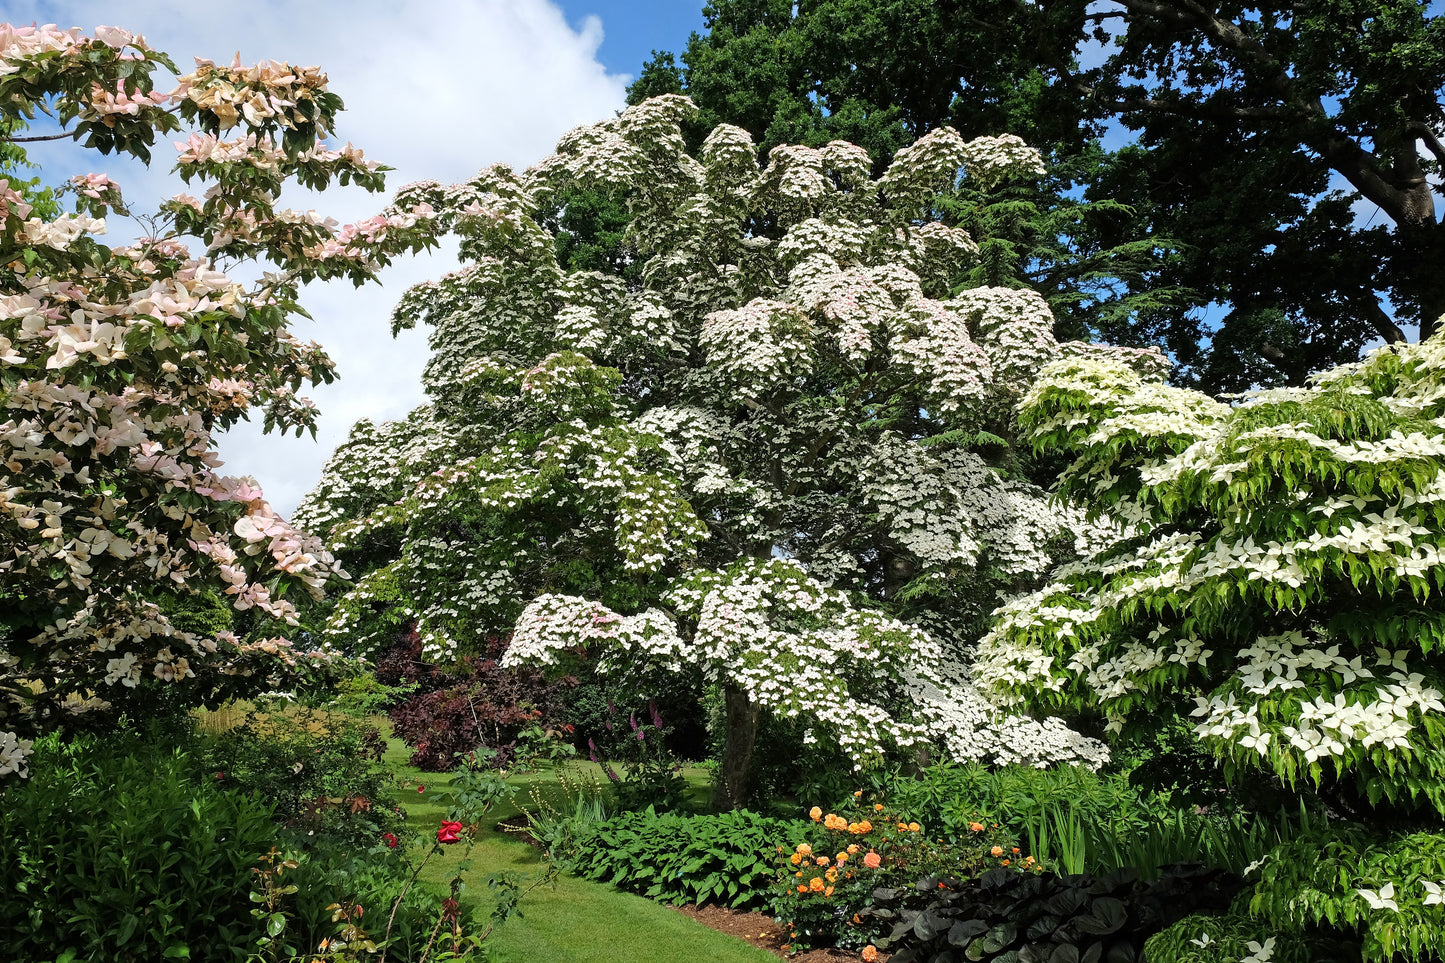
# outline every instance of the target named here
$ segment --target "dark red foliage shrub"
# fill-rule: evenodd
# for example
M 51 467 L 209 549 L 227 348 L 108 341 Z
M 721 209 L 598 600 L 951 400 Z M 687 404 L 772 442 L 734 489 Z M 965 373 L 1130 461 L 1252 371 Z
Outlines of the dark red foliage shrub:
M 518 734 L 535 721 L 550 726 L 562 705 L 565 691 L 577 683 L 571 676 L 550 681 L 538 671 L 502 669 L 497 663 L 510 639 L 496 636 L 484 640 L 483 657 L 466 656 L 454 666 L 442 667 L 422 661 L 420 638 L 411 630 L 377 662 L 375 675 L 384 684 L 418 683 L 418 692 L 389 711 L 395 734 L 414 750 L 410 763 L 425 771 L 446 771 L 456 767 L 459 757 L 482 745 L 498 752 L 494 763 L 503 767 L 512 761 Z

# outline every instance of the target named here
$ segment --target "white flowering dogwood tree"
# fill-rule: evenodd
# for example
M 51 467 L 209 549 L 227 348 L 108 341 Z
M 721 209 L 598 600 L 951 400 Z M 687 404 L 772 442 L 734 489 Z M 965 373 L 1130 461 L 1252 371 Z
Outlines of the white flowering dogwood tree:
M 326 668 L 332 656 L 296 649 L 283 638 L 244 640 L 182 631 L 163 612 L 196 591 L 222 593 L 237 610 L 256 610 L 282 629 L 295 613 L 285 594 L 318 593 L 339 568 L 320 542 L 277 517 L 251 479 L 219 476 L 212 435 L 258 410 L 269 428 L 313 430 L 314 410 L 296 391 L 332 377 L 332 364 L 318 345 L 299 342 L 289 330 L 301 282 L 315 278 L 371 279 L 392 253 L 426 244 L 428 211 L 397 211 L 345 228 L 312 212 L 281 209 L 276 200 L 288 181 L 319 188 L 337 180 L 380 190 L 384 173 L 351 146 L 331 151 L 323 142 L 342 103 L 319 70 L 275 63 L 223 66 L 201 60 L 170 94 L 155 91 L 151 74 L 158 66 L 179 74 L 167 57 L 124 29 L 103 26 L 94 32 L 0 25 L 0 113 L 16 141 L 72 138 L 94 149 L 150 159 L 157 137 L 178 137 L 176 167 L 187 181 L 206 185 L 202 197 L 172 197 L 143 219 L 148 235 L 110 248 L 98 240 L 111 220 L 130 213 L 117 185 L 102 173 L 72 178 L 73 212 L 43 219 L 8 182 L 0 179 L 0 773 L 23 773 L 31 735 L 89 716 L 102 719 L 160 698 L 183 704 L 276 685 Z M 246 260 L 273 269 L 255 284 L 237 283 L 223 272 Z M 22 125 L 41 111 L 54 115 L 62 134 L 26 136 Z
M 1317 790 L 1337 814 L 1384 832 L 1362 837 L 1341 830 L 1265 865 L 1254 909 L 1281 932 L 1329 923 L 1363 931 L 1367 959 L 1427 958 L 1445 927 L 1445 834 L 1438 828 L 1445 809 L 1445 582 L 1445 341 L 1439 335 L 1421 344 L 1387 346 L 1360 363 L 1320 374 L 1307 387 L 1261 393 L 1232 406 L 1151 380 L 1108 359 L 1066 359 L 1047 366 L 1021 406 L 1021 426 L 1039 447 L 1074 457 L 1060 489 L 1139 525 L 1140 536 L 1057 572 L 1050 584 L 1003 607 L 997 627 L 979 644 L 974 676 L 997 697 L 1036 709 L 1098 709 L 1115 728 L 1153 724 L 1173 712 L 1192 714 L 1199 740 L 1240 780 L 1262 771 L 1292 786 Z M 1377 896 L 1387 885 L 1393 897 L 1385 907 Z
M 332 550 L 364 576 L 334 612 L 331 631 L 355 644 L 375 645 L 398 619 L 415 621 L 432 657 L 455 657 L 480 633 L 514 630 L 507 663 L 557 665 L 580 653 L 653 687 L 669 673 L 697 673 L 723 690 L 728 724 L 718 799 L 740 805 L 760 712 L 801 718 L 860 763 L 890 746 L 938 742 L 954 757 L 1035 763 L 1103 757 L 1102 745 L 1059 724 L 999 714 L 975 695 L 959 658 L 978 614 L 991 610 L 1000 586 L 1032 586 L 1058 549 L 1085 551 L 1112 529 L 1051 505 L 1041 490 L 1006 472 L 1013 407 L 1041 364 L 1061 354 L 1117 356 L 1154 371 L 1158 355 L 1055 343 L 1048 307 L 1033 291 L 983 288 L 950 293 L 949 282 L 976 252 L 973 238 L 935 219 L 931 201 L 963 175 L 985 184 L 1039 173 L 1039 156 L 1012 136 L 965 141 L 943 128 L 907 149 L 875 180 L 867 153 L 852 144 L 775 148 L 763 166 L 746 131 L 719 126 L 692 156 L 679 129 L 695 110 L 685 97 L 664 96 L 567 135 L 552 156 L 524 174 L 493 166 L 463 185 L 414 184 L 399 192 L 399 206 L 429 205 L 461 240 L 464 268 L 409 292 L 395 311 L 397 325 L 430 324 L 434 354 L 424 376 L 432 402 L 401 425 L 361 425 L 298 513 L 298 523 L 330 533 Z M 627 200 L 631 262 L 621 276 L 564 269 L 539 211 L 571 189 L 613 193 Z

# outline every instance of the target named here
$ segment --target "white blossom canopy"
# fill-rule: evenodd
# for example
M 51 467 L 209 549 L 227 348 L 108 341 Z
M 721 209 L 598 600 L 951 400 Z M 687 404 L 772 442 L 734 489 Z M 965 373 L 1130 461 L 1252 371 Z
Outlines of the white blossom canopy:
M 692 156 L 680 127 L 695 111 L 687 99 L 669 95 L 565 136 L 554 155 L 523 175 L 495 166 L 461 185 L 415 184 L 401 190 L 398 205 L 428 204 L 462 240 L 463 269 L 408 292 L 395 311 L 396 325 L 431 324 L 433 356 L 424 376 L 433 403 L 401 426 L 364 426 L 331 462 L 297 520 L 334 536 L 333 549 L 365 576 L 336 610 L 330 630 L 351 644 L 377 645 L 400 617 L 416 621 L 430 655 L 457 655 L 476 635 L 517 628 L 508 660 L 545 662 L 578 646 L 628 652 L 621 666 L 702 670 L 776 712 L 806 716 L 860 760 L 888 745 L 941 737 L 957 757 L 1037 761 L 1102 758 L 1102 747 L 1060 727 L 1000 716 L 974 695 L 956 655 L 1001 585 L 1033 584 L 1061 546 L 1084 553 L 1116 530 L 1050 504 L 1042 491 L 1002 470 L 1014 402 L 1047 359 L 1101 349 L 1055 343 L 1048 307 L 1034 291 L 982 288 L 951 295 L 946 284 L 976 251 L 972 238 L 934 218 L 931 201 L 962 174 L 987 181 L 1039 173 L 1038 155 L 1013 137 L 965 141 L 941 128 L 906 150 L 874 181 L 866 153 L 852 144 L 775 148 L 763 166 L 746 131 L 719 126 Z M 538 210 L 581 189 L 626 198 L 629 276 L 566 270 Z M 1156 353 L 1117 354 L 1151 371 L 1163 363 Z M 734 631 L 710 630 L 719 611 L 732 612 Z

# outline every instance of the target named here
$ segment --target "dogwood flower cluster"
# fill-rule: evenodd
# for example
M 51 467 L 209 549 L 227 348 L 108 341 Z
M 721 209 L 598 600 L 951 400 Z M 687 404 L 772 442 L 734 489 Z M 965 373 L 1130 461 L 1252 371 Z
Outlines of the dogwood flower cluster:
M 676 583 L 664 598 L 670 613 L 654 608 L 627 617 L 581 597 L 547 594 L 532 601 L 522 613 L 502 664 L 556 666 L 586 650 L 604 672 L 630 676 L 637 684 L 656 683 L 653 677 L 701 669 L 709 680 L 741 689 L 752 703 L 782 717 L 802 717 L 811 721 L 815 736 L 829 739 L 860 765 L 878 759 L 886 748 L 931 743 L 941 734 L 943 746 L 953 760 L 1039 765 L 1068 761 L 1099 765 L 1108 758 L 1103 746 L 1050 719 L 1044 723 L 996 710 L 975 692 L 963 668 L 949 661 L 938 644 L 919 628 L 852 604 L 846 595 L 811 578 L 795 563 L 743 561 L 723 571 L 701 570 Z M 864 694 L 891 691 L 907 695 L 906 716 Z
M 33 740 L 19 739 L 14 732 L 0 731 L 0 778 L 13 773 L 22 778 L 28 775 L 28 758 L 33 752 Z
M 332 235 L 334 221 L 270 211 L 280 185 L 293 176 L 313 186 L 361 169 L 381 183 L 357 152 L 324 152 L 316 143 L 341 105 L 317 70 L 274 64 L 223 69 L 203 64 L 171 95 L 154 91 L 150 72 L 171 62 L 124 29 L 103 27 L 90 39 L 73 30 L 0 27 L 0 101 L 24 114 L 46 105 L 75 135 L 102 150 L 124 150 L 147 160 L 155 136 L 180 129 L 167 104 L 200 129 L 188 143 L 212 144 L 217 131 L 246 121 L 248 144 L 285 143 L 256 180 L 254 157 L 213 156 L 192 175 L 217 181 L 204 200 L 168 203 L 152 222 L 157 235 L 109 249 L 100 243 L 106 210 L 126 211 L 118 186 L 102 174 L 79 175 L 68 183 L 78 210 L 46 221 L 6 182 L 0 186 L 0 493 L 0 599 L 15 646 L 0 636 L 0 714 L 7 771 L 20 772 L 27 745 L 18 735 L 45 731 L 73 714 L 118 712 L 144 705 L 159 685 L 206 696 L 281 686 L 336 667 L 335 654 L 298 650 L 284 639 L 209 637 L 181 630 L 164 612 L 202 590 L 219 594 L 238 610 L 255 609 L 275 626 L 297 621 L 287 589 L 316 596 L 341 569 L 319 540 L 278 517 L 251 479 L 219 475 L 213 434 L 259 411 L 268 428 L 313 429 L 315 409 L 296 393 L 306 384 L 332 379 L 331 362 L 317 345 L 300 343 L 287 329 L 302 279 L 330 271 L 295 238 Z M 244 212 L 252 248 L 220 243 L 230 257 L 265 252 L 281 270 L 249 285 L 230 279 L 210 257 L 191 254 L 188 239 L 214 244 L 228 213 Z M 336 271 L 362 280 L 393 254 L 422 245 L 427 228 L 389 235 L 365 225 L 338 232 L 365 260 Z

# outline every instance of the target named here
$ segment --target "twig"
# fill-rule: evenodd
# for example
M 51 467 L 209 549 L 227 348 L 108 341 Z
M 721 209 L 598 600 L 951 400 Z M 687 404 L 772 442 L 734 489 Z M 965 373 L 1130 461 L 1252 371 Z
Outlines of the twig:
M 434 846 L 418 866 L 393 904 L 383 939 L 383 948 L 379 963 L 385 963 L 389 949 L 389 941 L 395 918 L 400 906 L 411 887 L 430 858 L 439 850 Z

